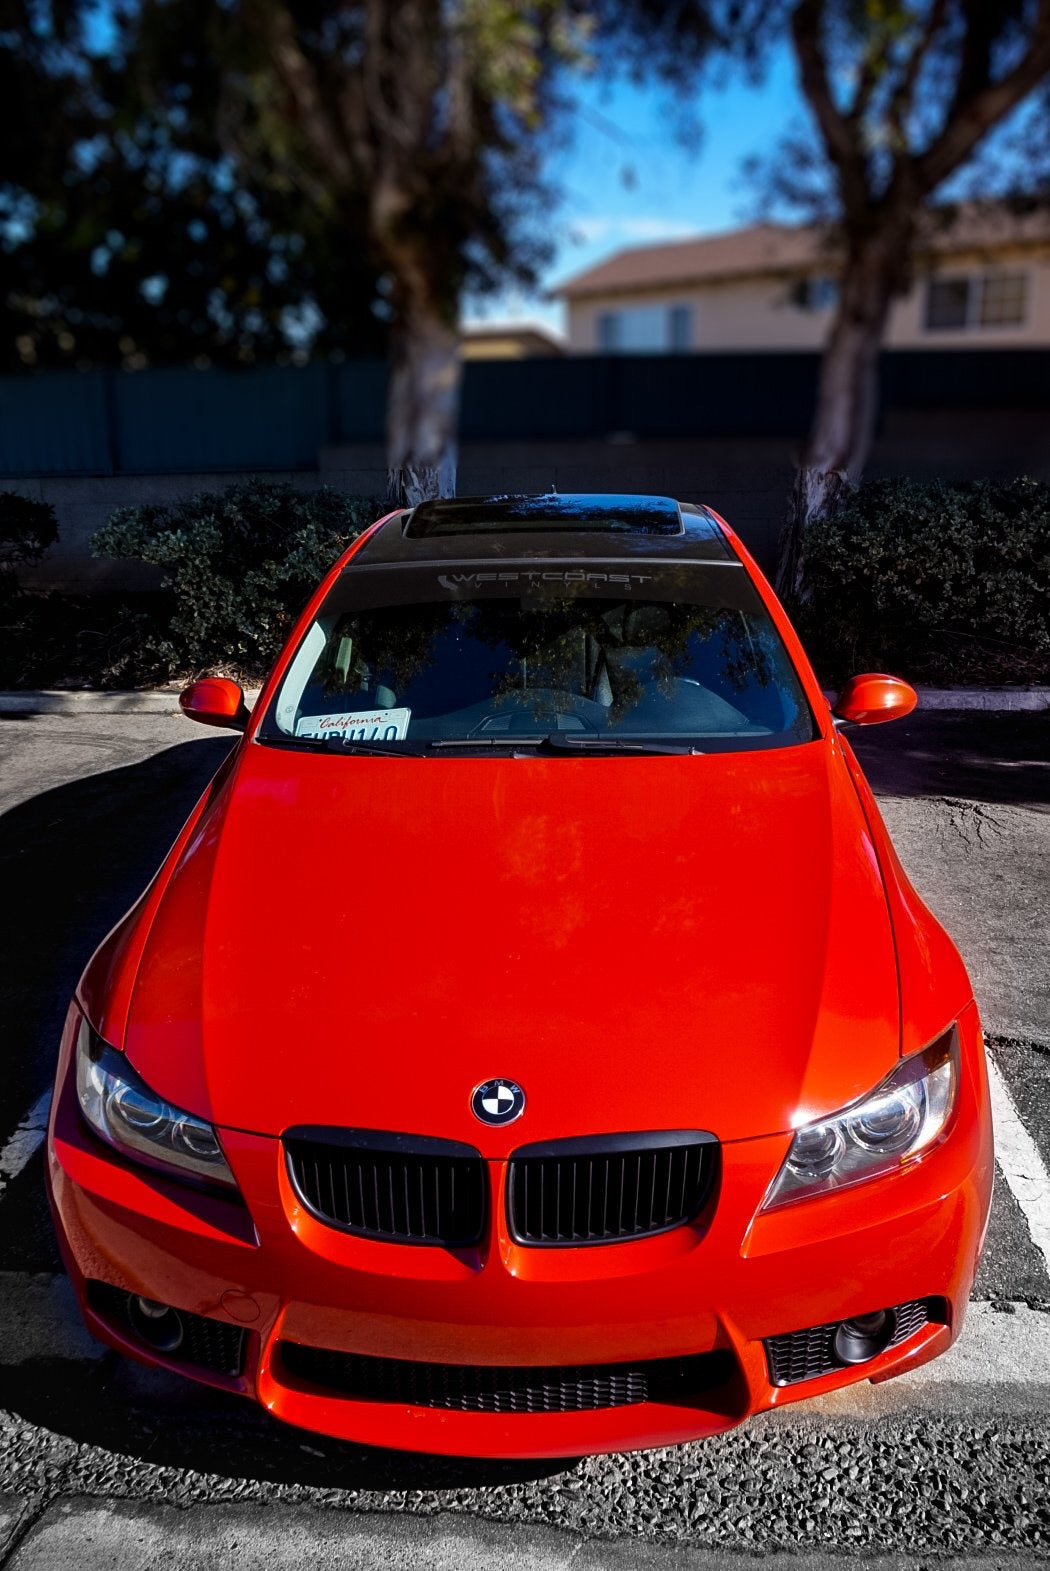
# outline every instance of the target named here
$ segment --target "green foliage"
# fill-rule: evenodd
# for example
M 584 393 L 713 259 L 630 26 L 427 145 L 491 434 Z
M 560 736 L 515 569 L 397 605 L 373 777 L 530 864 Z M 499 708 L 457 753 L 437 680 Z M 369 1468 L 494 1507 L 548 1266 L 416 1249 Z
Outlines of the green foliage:
M 374 314 L 377 272 L 365 249 L 361 194 L 349 194 L 323 210 L 288 181 L 265 181 L 227 145 L 218 109 L 227 8 L 209 0 L 139 0 L 127 5 L 104 5 L 106 42 L 101 46 L 95 0 L 0 0 L 0 369 L 208 362 L 236 365 L 301 358 L 308 350 L 373 354 L 385 349 L 385 330 Z
M 13 491 L 0 492 L 0 584 L 10 592 L 16 585 L 16 569 L 20 564 L 39 559 L 58 536 L 55 510 L 50 503 L 25 497 Z
M 25 592 L 0 603 L 0 689 L 80 688 L 125 689 L 164 683 L 171 674 L 171 661 L 159 649 L 170 610 L 166 596 L 141 593 L 79 595 Z
M 957 483 L 888 479 L 865 482 L 835 512 L 812 523 L 806 535 L 804 565 L 807 600 L 793 610 L 802 635 L 823 677 L 836 681 L 862 669 L 884 669 L 903 676 L 952 683 L 994 683 L 1046 679 L 1050 674 L 1050 483 L 1024 479 Z
M 276 656 L 300 607 L 333 561 L 377 515 L 377 506 L 367 499 L 347 496 L 326 488 L 307 492 L 282 483 L 258 479 L 228 487 L 221 493 L 201 493 L 167 505 L 146 504 L 117 510 L 91 541 L 95 555 L 135 559 L 160 566 L 174 605 L 167 628 L 151 649 L 175 674 L 219 667 L 245 677 L 261 675 Z

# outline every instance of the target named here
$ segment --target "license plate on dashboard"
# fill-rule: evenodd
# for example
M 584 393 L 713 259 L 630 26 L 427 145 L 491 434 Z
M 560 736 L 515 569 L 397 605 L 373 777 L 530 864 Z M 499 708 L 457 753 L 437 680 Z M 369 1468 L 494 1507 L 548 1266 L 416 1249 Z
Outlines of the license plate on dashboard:
M 337 736 L 347 741 L 393 741 L 406 739 L 412 710 L 406 707 L 362 712 L 341 712 L 299 717 L 296 728 L 296 735 L 320 738 L 331 735 Z

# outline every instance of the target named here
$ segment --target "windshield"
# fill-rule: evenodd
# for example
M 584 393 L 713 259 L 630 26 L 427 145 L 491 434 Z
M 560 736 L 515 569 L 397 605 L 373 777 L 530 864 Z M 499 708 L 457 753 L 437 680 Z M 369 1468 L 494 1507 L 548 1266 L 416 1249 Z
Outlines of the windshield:
M 812 715 L 778 634 L 744 570 L 734 565 L 596 561 L 578 563 L 492 562 L 452 569 L 437 564 L 371 568 L 349 564 L 302 640 L 259 732 L 260 740 L 301 739 L 304 746 L 327 740 L 408 751 L 506 746 L 515 749 L 555 742 L 608 748 L 666 741 L 680 750 L 735 750 L 798 744 L 815 736 Z

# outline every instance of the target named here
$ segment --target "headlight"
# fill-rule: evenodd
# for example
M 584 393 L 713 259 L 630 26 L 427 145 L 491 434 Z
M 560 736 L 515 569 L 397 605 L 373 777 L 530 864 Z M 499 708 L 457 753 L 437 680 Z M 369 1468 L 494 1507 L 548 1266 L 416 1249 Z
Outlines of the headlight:
M 762 1204 L 762 1211 L 794 1200 L 842 1188 L 897 1169 L 930 1147 L 944 1131 L 953 1105 L 958 1078 L 957 1034 L 954 1026 L 928 1048 L 906 1059 L 872 1093 L 835 1115 L 797 1129 L 787 1155 Z
M 125 1156 L 175 1177 L 181 1176 L 236 1189 L 236 1182 L 224 1156 L 212 1125 L 170 1104 L 155 1094 L 129 1065 L 123 1055 L 106 1045 L 83 1019 L 78 1034 L 76 1054 L 77 1095 L 83 1115 L 94 1132 Z

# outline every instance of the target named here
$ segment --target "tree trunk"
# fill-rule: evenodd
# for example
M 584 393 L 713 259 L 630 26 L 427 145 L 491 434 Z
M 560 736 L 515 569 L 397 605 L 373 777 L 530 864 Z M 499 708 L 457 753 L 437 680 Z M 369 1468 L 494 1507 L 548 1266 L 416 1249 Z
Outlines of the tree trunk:
M 461 378 L 458 335 L 439 312 L 422 306 L 396 313 L 391 329 L 390 372 L 387 411 L 388 496 L 393 506 L 413 506 L 425 500 L 455 495 L 457 452 L 456 448 Z
M 884 240 L 850 256 L 843 275 L 839 308 L 822 359 L 815 419 L 801 456 L 787 516 L 780 537 L 776 587 L 779 594 L 795 598 L 804 595 L 803 557 L 806 528 L 814 518 L 833 510 L 858 481 L 870 452 L 877 410 L 879 356 L 889 307 L 897 288 L 901 251 Z

